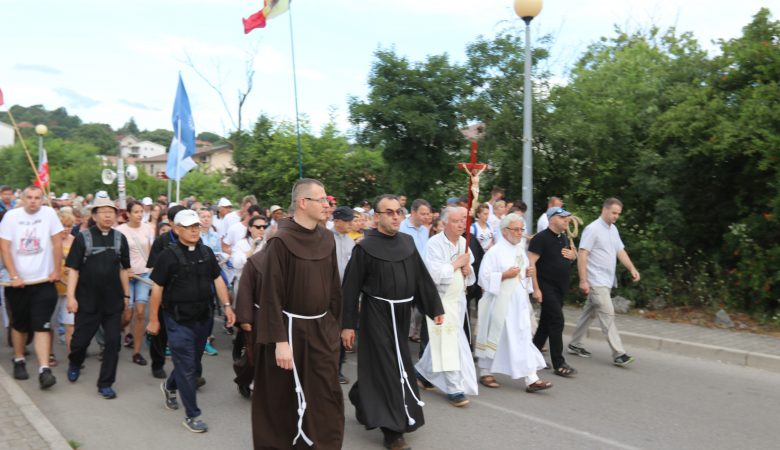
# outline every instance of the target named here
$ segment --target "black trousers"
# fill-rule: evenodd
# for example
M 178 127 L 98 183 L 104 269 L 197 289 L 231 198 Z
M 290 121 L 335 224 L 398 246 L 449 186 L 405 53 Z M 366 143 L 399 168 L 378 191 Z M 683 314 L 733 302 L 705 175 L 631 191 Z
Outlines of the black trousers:
M 120 341 L 122 310 L 112 313 L 106 313 L 100 312 L 90 313 L 79 311 L 75 314 L 75 324 L 71 344 L 71 351 L 68 357 L 70 364 L 80 367 L 85 360 L 87 348 L 101 325 L 103 327 L 105 346 L 97 384 L 98 388 L 109 387 L 115 382 L 118 362 L 118 355 L 121 347 Z
M 158 334 L 151 336 L 149 348 L 151 363 L 151 369 L 154 370 L 162 369 L 165 363 L 166 356 L 165 355 L 165 350 L 168 344 L 168 340 L 167 331 L 165 326 L 165 322 L 161 319 L 162 311 L 160 311 L 160 318 L 159 322 L 160 326 Z
M 564 328 L 564 318 L 562 309 L 564 290 L 562 287 L 556 286 L 539 280 L 539 285 L 543 298 L 541 305 L 541 312 L 537 330 L 533 340 L 534 344 L 540 351 L 549 338 L 549 351 L 553 367 L 556 369 L 565 363 L 563 355 L 563 344 L 562 335 Z

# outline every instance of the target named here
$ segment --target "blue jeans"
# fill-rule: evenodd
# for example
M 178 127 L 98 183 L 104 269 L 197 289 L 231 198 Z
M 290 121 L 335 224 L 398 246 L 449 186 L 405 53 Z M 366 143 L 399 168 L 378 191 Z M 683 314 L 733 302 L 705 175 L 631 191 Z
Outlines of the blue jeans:
M 174 367 L 166 382 L 166 389 L 173 391 L 178 391 L 188 418 L 193 418 L 201 415 L 201 411 L 197 405 L 196 392 L 200 363 L 206 342 L 212 327 L 213 318 L 202 321 L 180 323 L 174 320 L 173 316 L 163 311 L 162 315 L 167 330 L 168 342 Z

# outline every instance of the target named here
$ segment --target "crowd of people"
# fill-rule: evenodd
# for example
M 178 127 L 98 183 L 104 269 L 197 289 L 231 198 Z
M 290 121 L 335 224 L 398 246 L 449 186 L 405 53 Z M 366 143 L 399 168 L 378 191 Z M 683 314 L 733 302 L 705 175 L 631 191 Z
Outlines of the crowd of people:
M 59 338 L 66 344 L 68 381 L 77 383 L 92 340 L 100 347 L 97 391 L 102 398 L 114 399 L 120 346 L 132 348 L 132 363 L 151 367 L 151 375 L 160 379 L 165 409 L 185 409 L 184 427 L 195 433 L 209 430 L 197 401 L 197 390 L 207 382 L 202 375 L 202 354 L 217 355 L 213 344 L 215 314 L 224 317 L 223 332 L 234 336 L 234 361 L 250 374 L 238 390 L 251 397 L 254 448 L 341 447 L 344 436 L 344 399 L 340 385 L 351 384 L 341 369 L 347 354 L 356 351 L 358 370 L 348 394 L 358 421 L 368 429 L 380 428 L 385 448 L 409 449 L 404 436 L 425 424 L 420 390 L 440 390 L 454 407 L 465 407 L 481 387 L 500 389 L 496 373 L 523 380 L 528 394 L 550 389 L 553 383 L 538 376 L 544 368 L 566 379 L 578 374 L 563 356 L 591 357 L 581 341 L 590 322 L 597 317 L 613 354 L 613 365 L 624 366 L 634 361 L 625 351 L 616 328 L 610 292 L 616 285 L 616 260 L 626 266 L 635 282 L 640 279 L 615 226 L 624 205 L 616 198 L 605 199 L 600 217 L 584 229 L 577 248 L 568 226 L 572 216 L 559 197 L 551 197 L 533 235 L 525 222 L 526 204 L 504 200 L 504 190 L 494 187 L 488 201 L 468 207 L 466 198 L 451 198 L 437 209 L 424 199 L 414 199 L 408 209 L 406 196 L 386 194 L 354 206 L 340 206 L 317 179 L 300 179 L 293 185 L 289 207 L 260 205 L 255 195 L 244 196 L 235 208 L 230 198 L 201 200 L 191 196 L 172 204 L 165 195 L 128 200 L 123 208 L 104 191 L 82 196 L 72 193 L 48 196 L 35 185 L 21 190 L 0 186 L 0 239 L 3 316 L 13 350 L 13 377 L 28 380 L 26 357 L 31 343 L 37 363 L 40 389 L 50 389 L 57 381 L 50 368 L 59 363 L 52 343 Z M 563 347 L 563 299 L 569 289 L 572 267 L 576 267 L 580 291 L 588 298 L 569 346 Z M 419 357 L 413 360 L 409 343 L 419 343 Z M 146 341 L 150 363 L 143 354 Z M 165 371 L 168 356 L 173 368 Z

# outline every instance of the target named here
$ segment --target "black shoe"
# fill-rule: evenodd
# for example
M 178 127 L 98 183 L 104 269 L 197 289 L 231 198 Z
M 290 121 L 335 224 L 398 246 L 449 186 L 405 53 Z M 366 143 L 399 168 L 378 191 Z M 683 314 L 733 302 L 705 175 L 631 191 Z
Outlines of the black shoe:
M 233 335 L 234 333 L 234 327 L 229 327 L 226 325 L 224 325 L 223 328 L 226 334 L 229 335 Z
M 435 390 L 435 386 L 429 381 L 418 373 L 416 374 L 417 382 L 418 386 L 423 389 L 427 391 Z
M 586 358 L 590 358 L 592 356 L 591 352 L 587 351 L 585 348 L 581 347 L 571 344 L 569 344 L 567 348 L 567 353 L 575 355 Z
M 49 368 L 44 368 L 39 375 L 39 381 L 40 389 L 44 390 L 49 388 L 55 384 L 56 384 L 56 379 Z
M 634 361 L 634 358 L 626 354 L 622 354 L 614 359 L 613 364 L 617 366 L 622 367 L 626 366 Z
M 349 384 L 350 380 L 342 374 L 339 374 L 339 383 L 342 384 Z
M 163 368 L 157 368 L 159 369 L 152 368 L 152 377 L 160 379 L 164 379 L 168 376 Z
M 124 340 L 124 347 L 129 348 L 133 348 L 134 340 L 134 338 L 132 334 L 126 334 Z
M 196 389 L 198 389 L 205 385 L 206 383 L 206 379 L 203 377 L 198 377 L 196 383 Z
M 137 364 L 138 365 L 143 366 L 147 365 L 147 361 L 145 359 L 140 353 L 137 353 L 133 355 L 132 359 L 133 363 Z
M 411 448 L 406 442 L 403 436 L 401 436 L 390 442 L 384 439 L 384 444 L 385 448 L 392 450 L 411 450 Z
M 14 361 L 14 378 L 18 380 L 25 380 L 29 379 L 29 375 L 26 369 L 26 363 L 23 359 L 22 361 Z

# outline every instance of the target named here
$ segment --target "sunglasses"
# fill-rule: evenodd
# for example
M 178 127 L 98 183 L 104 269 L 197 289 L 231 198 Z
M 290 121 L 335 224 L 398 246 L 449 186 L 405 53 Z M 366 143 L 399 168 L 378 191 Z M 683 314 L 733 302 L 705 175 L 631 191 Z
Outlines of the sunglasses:
M 260 225 L 254 224 L 256 225 L 252 225 L 252 227 L 258 230 L 269 228 L 270 224 L 266 224 Z
M 389 209 L 385 211 L 378 211 L 375 213 L 380 214 L 384 214 L 391 217 L 397 216 L 401 216 L 405 215 L 403 209 L 400 209 L 394 210 Z

